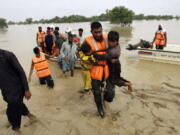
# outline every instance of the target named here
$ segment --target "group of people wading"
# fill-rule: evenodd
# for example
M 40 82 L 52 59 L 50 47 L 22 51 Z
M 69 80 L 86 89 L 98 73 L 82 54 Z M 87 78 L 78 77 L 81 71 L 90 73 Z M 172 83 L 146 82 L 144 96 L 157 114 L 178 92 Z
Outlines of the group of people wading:
M 83 42 L 75 35 L 73 35 L 71 30 L 67 30 L 67 38 L 58 33 L 59 28 L 57 26 L 54 31 L 48 27 L 46 37 L 40 26 L 37 35 L 37 40 L 38 44 L 41 48 L 45 54 L 41 53 L 39 48 L 37 47 L 34 48 L 35 57 L 33 58 L 32 63 L 31 70 L 29 76 L 29 81 L 34 67 L 40 80 L 40 84 L 45 84 L 45 80 L 49 87 L 53 88 L 54 84 L 51 75 L 47 62 L 46 58 L 51 59 L 51 55 L 53 55 L 53 45 L 59 52 L 58 54 L 56 50 L 54 55 L 57 55 L 57 60 L 64 74 L 69 71 L 71 71 L 71 76 L 75 75 L 74 74 L 74 70 L 75 64 L 76 59 L 80 59 L 82 67 L 82 76 L 84 83 L 84 89 L 79 91 L 82 93 L 89 93 L 92 91 L 99 115 L 103 118 L 105 116 L 105 112 L 103 107 L 103 103 L 108 104 L 105 102 L 112 102 L 115 95 L 115 85 L 120 87 L 123 86 L 127 86 L 129 91 L 132 91 L 132 83 L 120 76 L 121 71 L 121 67 L 119 59 L 120 55 L 119 33 L 115 31 L 111 31 L 107 34 L 103 34 L 102 27 L 101 23 L 97 22 L 91 22 L 91 30 L 92 36 L 86 37 Z M 56 39 L 62 38 L 61 44 L 57 45 Z M 78 36 L 82 36 L 83 29 L 79 29 L 80 35 Z M 103 98 L 101 89 L 104 87 L 103 96 Z M 51 42 L 47 41 L 51 38 Z M 104 86 L 104 82 L 107 84 Z
M 32 59 L 32 62 L 28 80 L 31 81 L 31 77 L 34 68 L 41 84 L 47 84 L 49 88 L 53 88 L 54 84 L 48 64 L 48 60 L 53 60 L 57 61 L 64 74 L 69 71 L 71 76 L 74 77 L 74 71 L 75 63 L 76 59 L 80 59 L 82 68 L 81 67 L 84 84 L 84 89 L 79 92 L 89 95 L 91 91 L 94 96 L 94 100 L 96 104 L 98 113 L 103 118 L 105 114 L 104 102 L 106 106 L 108 102 L 112 102 L 115 95 L 115 86 L 127 86 L 129 91 L 132 92 L 132 83 L 120 76 L 121 70 L 121 65 L 119 60 L 120 54 L 119 33 L 115 31 L 111 31 L 107 34 L 103 34 L 102 27 L 101 23 L 97 22 L 91 22 L 91 30 L 92 36 L 84 38 L 82 34 L 84 33 L 82 28 L 79 29 L 79 36 L 74 35 L 70 29 L 66 29 L 67 37 L 59 33 L 59 29 L 57 26 L 55 29 L 48 27 L 46 33 L 42 31 L 40 26 L 37 35 L 37 44 L 38 46 L 33 49 L 35 55 Z M 15 55 L 11 52 L 4 50 L 0 49 L 0 87 L 4 99 L 8 104 L 7 111 L 7 115 L 9 123 L 13 130 L 19 131 L 21 123 L 21 116 L 24 115 L 29 117 L 31 124 L 37 120 L 33 113 L 32 115 L 26 106 L 23 101 L 24 97 L 28 100 L 31 98 L 31 93 L 29 89 L 28 82 L 25 73 L 23 69 L 19 63 Z M 52 58 L 57 55 L 56 59 Z

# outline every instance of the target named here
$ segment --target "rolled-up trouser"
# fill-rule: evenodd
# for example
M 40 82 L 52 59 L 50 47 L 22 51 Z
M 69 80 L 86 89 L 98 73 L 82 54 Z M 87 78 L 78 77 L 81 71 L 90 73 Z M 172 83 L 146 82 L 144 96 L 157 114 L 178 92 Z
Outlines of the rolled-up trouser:
M 29 113 L 29 111 L 25 104 L 24 105 L 23 100 L 18 101 L 20 102 L 12 103 L 8 103 L 6 112 L 8 119 L 8 120 L 12 126 L 12 129 L 16 129 L 20 128 L 21 122 L 21 116 L 24 115 L 22 116 L 27 116 Z

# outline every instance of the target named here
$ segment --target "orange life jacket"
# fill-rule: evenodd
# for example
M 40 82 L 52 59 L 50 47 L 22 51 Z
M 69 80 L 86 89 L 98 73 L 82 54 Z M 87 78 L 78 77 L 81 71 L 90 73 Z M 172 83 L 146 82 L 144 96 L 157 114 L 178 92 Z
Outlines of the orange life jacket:
M 98 63 L 99 65 L 103 65 L 105 66 L 92 66 L 91 70 L 90 71 L 92 80 L 93 79 L 98 80 L 102 80 L 104 76 L 105 79 L 108 78 L 109 74 L 109 71 L 108 66 L 106 61 L 98 61 Z M 90 36 L 86 38 L 85 37 L 85 41 L 91 46 L 91 50 L 94 52 L 100 50 L 104 50 L 108 48 L 107 37 L 106 35 L 103 35 L 103 40 L 102 42 L 98 42 L 92 37 L 94 36 Z M 106 53 L 104 52 L 97 52 L 97 54 L 101 54 L 102 55 Z
M 40 78 L 45 77 L 51 75 L 50 69 L 48 67 L 48 63 L 46 59 L 44 54 L 40 54 L 40 57 L 36 57 L 36 56 L 32 59 L 34 66 L 34 70 L 35 68 L 38 77 Z
M 156 32 L 155 38 L 155 42 L 154 42 L 156 45 L 165 46 L 165 42 L 166 44 L 165 39 L 165 32 L 161 32 L 160 31 Z
M 38 43 L 42 43 L 44 40 L 45 36 L 45 32 L 41 31 L 43 32 L 39 32 L 37 33 L 38 35 Z

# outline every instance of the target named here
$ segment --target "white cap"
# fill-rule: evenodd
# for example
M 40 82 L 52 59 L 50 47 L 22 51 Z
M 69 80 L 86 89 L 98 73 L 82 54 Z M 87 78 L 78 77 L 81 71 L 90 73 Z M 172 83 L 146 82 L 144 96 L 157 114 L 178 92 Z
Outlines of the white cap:
M 71 32 L 73 30 L 70 28 L 68 28 L 64 31 L 67 33 Z
M 71 32 L 72 35 L 75 35 L 75 32 Z
M 54 25 L 49 25 L 51 26 L 49 27 L 54 29 L 55 28 Z

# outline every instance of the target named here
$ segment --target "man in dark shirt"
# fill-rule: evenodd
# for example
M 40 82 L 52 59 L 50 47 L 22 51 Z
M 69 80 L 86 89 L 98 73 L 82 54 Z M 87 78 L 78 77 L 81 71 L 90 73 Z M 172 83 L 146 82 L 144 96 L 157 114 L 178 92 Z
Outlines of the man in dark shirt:
M 3 50 L 0 49 L 0 89 L 2 93 L 3 98 L 7 103 L 7 109 L 6 113 L 8 118 L 8 120 L 11 125 L 13 130 L 19 130 L 21 123 L 21 115 L 28 116 L 31 122 L 35 120 L 35 116 L 32 115 L 29 111 L 25 104 L 24 105 L 23 100 L 24 96 L 28 101 L 31 97 L 31 93 L 29 90 L 29 88 L 26 76 L 24 71 L 17 59 L 15 55 L 11 52 Z

